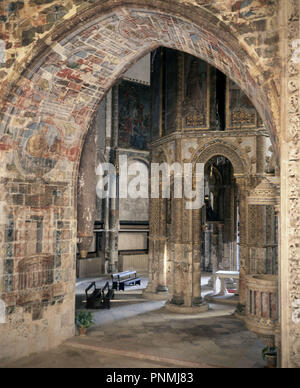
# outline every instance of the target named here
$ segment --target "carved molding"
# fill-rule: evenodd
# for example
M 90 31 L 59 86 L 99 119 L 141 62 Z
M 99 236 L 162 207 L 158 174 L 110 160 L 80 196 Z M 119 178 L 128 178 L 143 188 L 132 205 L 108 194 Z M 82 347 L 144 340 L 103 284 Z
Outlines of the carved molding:
M 300 334 L 299 305 L 300 295 L 299 280 L 300 276 L 299 253 L 300 236 L 299 232 L 300 220 L 300 209 L 299 205 L 300 189 L 300 110 L 299 106 L 300 92 L 300 64 L 293 61 L 294 52 L 295 50 L 293 42 L 299 38 L 300 34 L 300 4 L 298 0 L 291 0 L 288 2 L 282 2 L 282 13 L 284 18 L 285 28 L 282 38 L 285 49 L 285 67 L 283 96 L 281 101 L 284 118 L 282 125 L 284 126 L 284 160 L 282 160 L 282 185 L 283 195 L 281 200 L 286 210 L 286 214 L 281 216 L 287 217 L 283 224 L 281 241 L 282 247 L 281 259 L 282 287 L 284 297 L 282 305 L 283 316 L 282 323 L 282 332 L 283 366 L 294 368 L 300 366 Z
M 227 158 L 232 164 L 234 170 L 234 174 L 240 176 L 248 175 L 249 170 L 245 160 L 240 154 L 238 148 L 231 144 L 222 141 L 217 139 L 208 144 L 205 148 L 201 147 L 195 152 L 193 159 L 194 164 L 201 163 L 206 164 L 209 160 L 215 156 L 222 156 Z
M 255 189 L 251 191 L 248 201 L 249 205 L 276 205 L 278 202 L 279 195 L 277 187 L 269 182 L 267 178 L 264 177 L 262 181 Z

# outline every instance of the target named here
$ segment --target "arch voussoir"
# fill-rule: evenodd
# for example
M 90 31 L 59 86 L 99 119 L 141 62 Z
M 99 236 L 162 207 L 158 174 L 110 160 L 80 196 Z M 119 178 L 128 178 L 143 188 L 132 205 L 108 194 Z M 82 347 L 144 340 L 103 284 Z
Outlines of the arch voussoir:
M 118 7 L 106 15 L 96 16 L 85 25 L 79 25 L 77 29 L 63 39 L 52 44 L 51 49 L 24 75 L 14 98 L 14 109 L 7 112 L 3 123 L 5 132 L 12 134 L 15 143 L 17 166 L 23 176 L 28 174 L 47 175 L 59 162 L 67 165 L 67 170 L 72 168 L 79 159 L 85 136 L 96 108 L 101 100 L 123 72 L 138 59 L 158 46 L 167 46 L 200 57 L 221 70 L 236 82 L 247 94 L 258 109 L 268 128 L 273 132 L 275 127 L 264 91 L 254 81 L 255 77 L 251 75 L 251 71 L 256 72 L 250 57 L 237 45 L 236 50 L 229 45 L 228 31 L 224 31 L 224 40 L 210 33 L 208 26 L 201 27 L 183 17 L 175 16 L 153 9 Z M 236 39 L 231 39 L 235 46 Z
M 233 167 L 235 176 L 239 176 L 240 177 L 249 175 L 249 168 L 245 159 L 240 153 L 237 147 L 231 144 L 227 144 L 227 143 L 216 140 L 216 141 L 211 142 L 204 147 L 200 147 L 195 153 L 193 159 L 194 163 L 201 163 L 205 165 L 209 160 L 216 156 L 222 156 L 228 159 L 231 163 Z

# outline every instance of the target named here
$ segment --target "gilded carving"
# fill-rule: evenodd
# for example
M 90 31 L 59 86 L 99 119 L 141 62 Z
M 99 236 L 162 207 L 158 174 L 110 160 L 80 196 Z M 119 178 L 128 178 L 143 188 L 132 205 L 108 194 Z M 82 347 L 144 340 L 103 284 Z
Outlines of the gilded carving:
M 198 128 L 206 125 L 205 115 L 202 113 L 192 113 L 187 115 L 185 120 L 185 124 L 187 128 Z
M 247 125 L 247 124 L 251 125 L 255 125 L 256 121 L 256 115 L 252 113 L 249 113 L 245 111 L 240 110 L 238 111 L 232 112 L 231 119 L 232 124 L 235 126 L 240 124 L 243 125 Z

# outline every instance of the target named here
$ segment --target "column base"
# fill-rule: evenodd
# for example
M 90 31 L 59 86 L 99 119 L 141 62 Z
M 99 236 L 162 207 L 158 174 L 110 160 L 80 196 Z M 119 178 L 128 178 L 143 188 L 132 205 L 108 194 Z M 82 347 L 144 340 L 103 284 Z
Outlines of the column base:
M 156 290 L 157 293 L 168 293 L 168 289 L 167 287 L 163 285 L 159 285 Z
M 211 294 L 207 294 L 204 299 L 208 302 L 211 303 L 220 304 L 224 304 L 228 305 L 237 306 L 239 302 L 239 297 L 235 295 L 231 294 L 233 295 L 228 294 L 226 295 L 210 293 Z
M 245 320 L 246 316 L 246 309 L 245 305 L 239 304 L 238 305 L 235 311 L 234 315 L 238 318 L 244 320 Z
M 204 302 L 203 302 L 200 304 L 196 304 L 190 307 L 182 305 L 175 304 L 168 302 L 165 307 L 168 311 L 181 314 L 198 314 L 206 312 L 209 310 L 209 305 Z
M 170 299 L 171 297 L 171 295 L 167 292 L 150 292 L 146 290 L 147 291 L 144 291 L 142 295 L 143 297 L 144 298 L 150 300 L 162 301 L 166 301 Z

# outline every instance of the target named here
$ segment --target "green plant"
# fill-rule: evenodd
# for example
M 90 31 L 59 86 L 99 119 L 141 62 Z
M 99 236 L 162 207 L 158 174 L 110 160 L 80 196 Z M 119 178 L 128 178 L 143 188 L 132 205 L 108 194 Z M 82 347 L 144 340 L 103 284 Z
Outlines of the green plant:
M 277 355 L 277 351 L 276 347 L 267 347 L 262 350 L 262 357 L 264 361 L 266 360 L 266 356 L 269 355 L 275 356 Z
M 89 313 L 85 312 L 81 311 L 81 312 L 76 313 L 76 321 L 75 319 L 76 325 L 80 328 L 88 328 L 95 323 L 93 321 L 93 317 L 92 313 L 88 312 Z

